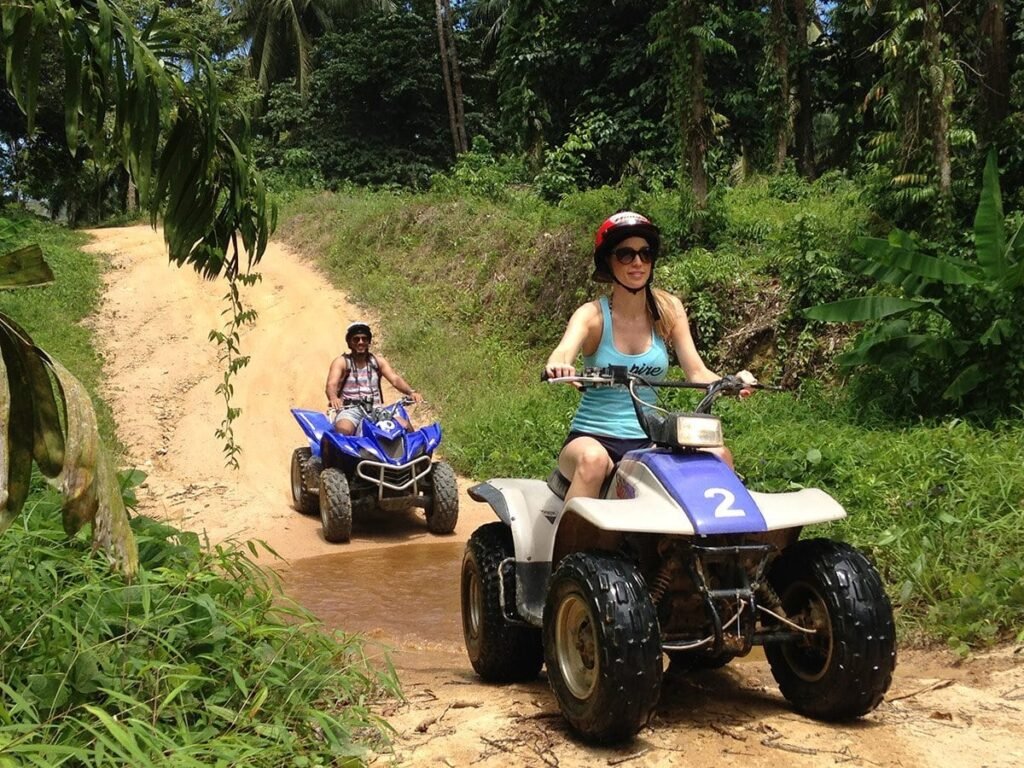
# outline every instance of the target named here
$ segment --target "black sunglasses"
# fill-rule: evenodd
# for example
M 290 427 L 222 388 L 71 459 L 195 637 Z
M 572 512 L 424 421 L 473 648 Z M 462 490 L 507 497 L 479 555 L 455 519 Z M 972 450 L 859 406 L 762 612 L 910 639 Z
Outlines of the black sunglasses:
M 370 337 L 365 335 L 360 334 L 358 335 L 354 335 L 349 339 L 353 343 L 358 343 L 362 342 L 369 343 L 371 339 Z
M 629 247 L 623 246 L 613 250 L 613 254 L 619 263 L 623 265 L 627 265 L 633 262 L 638 255 L 642 263 L 649 264 L 653 261 L 654 255 L 652 250 L 646 246 L 636 249 Z

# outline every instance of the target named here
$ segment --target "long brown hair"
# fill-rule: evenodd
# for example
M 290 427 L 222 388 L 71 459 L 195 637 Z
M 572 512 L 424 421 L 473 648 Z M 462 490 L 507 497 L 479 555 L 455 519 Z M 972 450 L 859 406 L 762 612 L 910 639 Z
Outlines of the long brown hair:
M 658 320 L 654 321 L 653 314 L 648 306 L 647 313 L 657 334 L 670 346 L 672 342 L 672 331 L 679 319 L 677 310 L 670 293 L 661 289 L 650 286 L 660 316 Z

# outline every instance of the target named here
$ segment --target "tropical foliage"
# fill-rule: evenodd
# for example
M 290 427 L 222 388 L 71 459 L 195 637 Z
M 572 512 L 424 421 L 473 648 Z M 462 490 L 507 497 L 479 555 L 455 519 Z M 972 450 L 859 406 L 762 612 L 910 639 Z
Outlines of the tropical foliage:
M 92 524 L 94 544 L 108 552 L 128 577 L 136 574 L 138 558 L 114 469 L 101 442 L 91 398 L 80 382 L 58 361 L 35 345 L 30 335 L 10 317 L 0 311 L 0 439 L 0 533 L 7 529 L 23 508 L 29 493 L 33 463 L 62 490 L 65 501 L 61 511 L 65 530 L 71 536 L 86 524 Z M 0 217 L 0 289 L 21 288 L 44 285 L 54 279 L 38 245 L 31 245 L 7 251 L 17 239 L 17 223 Z
M 0 690 L 4 703 L 0 727 L 0 763 L 33 766 L 89 766 L 330 765 L 357 758 L 387 735 L 386 725 L 368 711 L 373 698 L 398 691 L 393 672 L 372 666 L 358 638 L 327 634 L 309 614 L 283 597 L 276 583 L 249 558 L 256 552 L 228 543 L 209 550 L 194 533 L 184 533 L 139 516 L 131 523 L 139 548 L 140 578 L 128 584 L 78 536 L 68 542 L 53 515 L 59 499 L 40 493 L 21 520 L 19 535 L 0 538 L 0 567 L 7 581 L 0 602 Z
M 961 258 L 898 229 L 890 233 L 887 239 L 859 238 L 855 247 L 864 257 L 862 273 L 897 291 L 893 294 L 879 293 L 817 306 L 804 313 L 811 319 L 843 322 L 874 321 L 856 340 L 852 349 L 839 359 L 847 366 L 877 365 L 918 372 L 908 378 L 910 393 L 920 399 L 939 390 L 944 399 L 967 403 L 975 410 L 1005 412 L 1024 398 L 1024 252 L 1024 244 L 1019 239 L 1021 224 L 1009 236 L 1006 229 L 995 154 L 990 154 L 985 168 L 983 185 L 974 220 L 973 251 Z M 918 404 L 918 408 L 929 409 L 926 401 Z

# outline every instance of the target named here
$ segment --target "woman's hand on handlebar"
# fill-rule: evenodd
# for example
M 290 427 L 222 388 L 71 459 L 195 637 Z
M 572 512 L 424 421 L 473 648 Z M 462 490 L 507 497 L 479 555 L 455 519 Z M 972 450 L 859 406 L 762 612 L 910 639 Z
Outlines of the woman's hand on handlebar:
M 575 367 L 572 365 L 561 363 L 554 363 L 549 361 L 544 370 L 543 380 L 547 380 L 568 377 L 574 377 L 579 375 Z M 581 385 L 577 382 L 567 382 L 576 388 L 581 390 Z
M 756 388 L 759 388 L 759 383 L 755 376 L 749 371 L 744 369 L 736 373 L 735 377 L 740 380 L 743 384 L 748 385 L 740 389 L 738 396 L 741 399 L 745 399 L 753 394 Z

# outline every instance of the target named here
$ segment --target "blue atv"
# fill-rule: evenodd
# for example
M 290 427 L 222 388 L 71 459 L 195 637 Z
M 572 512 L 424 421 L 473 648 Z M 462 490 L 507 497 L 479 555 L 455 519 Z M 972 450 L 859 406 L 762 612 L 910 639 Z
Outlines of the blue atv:
M 433 453 L 441 440 L 442 427 L 436 422 L 413 431 L 408 430 L 399 422 L 410 423 L 404 406 L 413 401 L 403 399 L 387 406 L 376 407 L 368 401 L 360 404 L 366 415 L 355 435 L 349 436 L 338 433 L 323 412 L 292 408 L 292 413 L 309 439 L 309 446 L 294 449 L 291 462 L 291 486 L 294 505 L 301 513 L 321 516 L 324 538 L 331 543 L 347 542 L 351 539 L 353 510 L 362 507 L 377 507 L 385 511 L 403 511 L 413 507 L 424 508 L 428 530 L 434 534 L 448 534 L 454 531 L 458 516 L 458 491 L 455 473 L 447 462 L 433 460 Z

